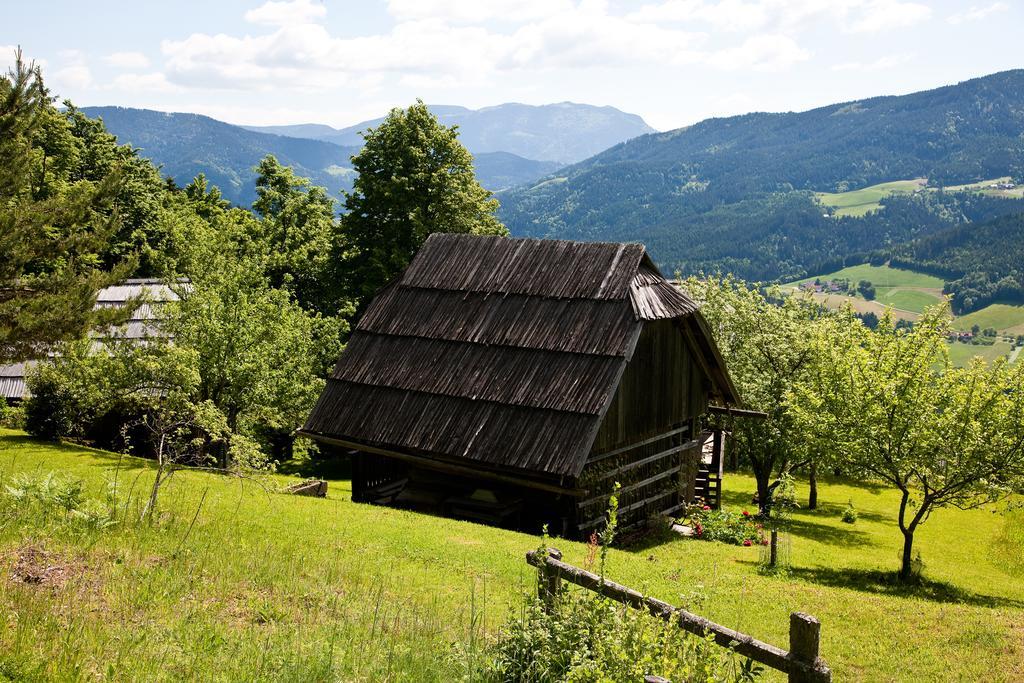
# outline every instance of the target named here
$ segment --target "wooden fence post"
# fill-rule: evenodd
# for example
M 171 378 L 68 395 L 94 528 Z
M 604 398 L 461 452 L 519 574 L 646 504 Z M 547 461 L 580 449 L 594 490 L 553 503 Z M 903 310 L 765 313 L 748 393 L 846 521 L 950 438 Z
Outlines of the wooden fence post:
M 820 622 L 812 616 L 799 612 L 791 614 L 790 623 L 790 640 L 789 655 L 793 661 L 799 665 L 790 669 L 789 678 L 790 683 L 829 683 L 831 679 L 831 673 L 829 669 L 819 662 Z
M 560 571 L 545 564 L 539 566 L 538 585 L 538 596 L 542 603 L 545 612 L 549 612 L 553 609 L 554 601 L 560 590 Z M 547 556 L 555 560 L 562 560 L 562 552 L 555 548 L 546 548 Z

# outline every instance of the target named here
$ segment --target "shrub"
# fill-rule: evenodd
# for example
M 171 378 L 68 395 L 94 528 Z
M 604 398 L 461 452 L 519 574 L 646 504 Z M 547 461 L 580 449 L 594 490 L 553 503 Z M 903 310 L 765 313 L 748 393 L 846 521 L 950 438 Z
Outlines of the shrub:
M 25 412 L 23 405 L 11 405 L 5 398 L 0 398 L 0 427 L 4 427 L 14 429 L 24 429 Z
M 31 396 L 25 401 L 25 429 L 31 436 L 52 441 L 57 441 L 70 434 L 75 425 L 75 416 L 77 412 L 73 395 L 67 384 L 56 372 L 40 367 L 34 375 L 30 375 Z
M 856 522 L 858 518 L 858 514 L 851 501 L 850 501 L 844 510 L 841 516 L 841 521 L 848 524 L 852 524 Z
M 763 545 L 767 542 L 763 525 L 758 518 L 745 510 L 739 513 L 727 510 L 713 510 L 708 506 L 699 504 L 688 507 L 682 522 L 694 530 L 694 537 L 702 540 L 717 541 L 743 546 Z
M 557 598 L 551 611 L 545 613 L 539 600 L 532 597 L 509 619 L 492 648 L 492 656 L 481 676 L 484 680 L 517 682 L 562 681 L 642 681 L 645 675 L 658 675 L 673 681 L 728 681 L 749 680 L 760 673 L 757 669 L 740 663 L 732 652 L 716 645 L 712 640 L 691 635 L 675 625 L 605 598 L 563 591 Z
M 100 531 L 116 524 L 115 510 L 116 500 L 110 497 L 106 502 L 85 496 L 84 482 L 80 479 L 58 475 L 52 472 L 45 475 L 33 474 L 17 474 L 3 489 L 4 498 L 20 511 L 20 522 L 25 523 L 32 519 L 42 522 L 57 520 L 61 524 L 67 524 L 91 531 Z

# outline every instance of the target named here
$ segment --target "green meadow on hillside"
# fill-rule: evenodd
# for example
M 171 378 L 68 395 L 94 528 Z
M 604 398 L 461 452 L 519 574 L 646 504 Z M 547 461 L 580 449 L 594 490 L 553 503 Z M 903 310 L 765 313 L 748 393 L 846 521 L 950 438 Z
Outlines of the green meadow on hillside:
M 867 280 L 871 282 L 878 288 L 907 288 L 936 289 L 941 292 L 944 283 L 941 278 L 926 274 L 904 269 L 896 268 L 886 265 L 877 266 L 868 264 L 853 265 L 831 273 L 805 278 L 784 284 L 783 287 L 793 287 L 803 283 L 812 282 L 819 277 L 823 281 L 838 279 L 846 279 L 855 284 L 861 280 Z
M 15 499 L 6 489 L 26 473 L 37 478 L 51 471 L 84 479 L 88 496 L 102 499 L 116 479 L 119 508 L 133 513 L 152 476 L 149 462 L 78 447 L 40 444 L 17 432 L 1 431 L 0 444 L 0 680 L 268 680 L 445 681 L 463 678 L 470 660 L 535 584 L 523 555 L 539 543 L 534 536 L 417 513 L 351 503 L 347 480 L 333 480 L 327 500 L 285 496 L 272 491 L 290 479 L 277 475 L 260 484 L 193 470 L 175 474 L 154 527 L 122 523 L 100 531 L 59 515 L 45 516 Z M 1020 680 L 1024 675 L 1024 564 L 1024 539 L 1019 512 L 938 510 L 918 533 L 927 582 L 915 589 L 897 589 L 889 580 L 898 563 L 897 496 L 890 490 L 844 481 L 824 481 L 818 511 L 797 510 L 792 521 L 789 574 L 772 576 L 758 573 L 758 549 L 678 538 L 609 552 L 609 577 L 785 648 L 789 612 L 803 610 L 822 619 L 822 651 L 838 680 Z M 749 508 L 753 479 L 743 474 L 726 474 L 725 501 L 732 509 Z M 586 564 L 586 545 L 554 539 L 570 563 Z M 839 514 L 850 501 L 861 514 L 855 525 L 841 523 Z
M 819 279 L 823 282 L 845 278 L 855 285 L 861 280 L 869 280 L 876 288 L 876 298 L 870 302 L 858 295 L 816 294 L 815 298 L 833 308 L 849 302 L 859 313 L 873 312 L 880 316 L 888 306 L 893 307 L 895 317 L 913 321 L 927 307 L 941 302 L 943 281 L 937 277 L 909 270 L 890 267 L 861 264 L 830 273 L 782 284 L 783 290 L 793 290 L 801 284 Z M 993 328 L 1002 334 L 1013 335 L 1024 334 L 1024 306 L 1011 304 L 995 303 L 966 315 L 953 317 L 952 327 L 959 330 L 969 330 L 976 324 L 982 329 Z M 980 356 L 989 361 L 1008 354 L 1011 349 L 1008 343 L 999 341 L 990 346 L 951 344 L 950 349 L 954 364 L 962 365 L 975 356 Z
M 1024 306 L 1012 304 L 995 303 L 969 314 L 957 317 L 954 321 L 954 325 L 957 329 L 968 330 L 976 323 L 981 329 L 993 328 L 1001 332 L 1006 332 L 1012 334 L 1024 334 Z
M 927 187 L 927 178 L 891 181 L 841 193 L 819 192 L 814 194 L 822 204 L 833 208 L 835 216 L 851 216 L 858 217 L 882 208 L 880 203 L 882 199 L 896 193 L 909 193 L 919 190 L 936 191 L 940 188 Z M 1024 187 L 1017 187 L 1010 189 L 1003 189 L 994 186 L 1011 181 L 1009 176 L 971 183 L 944 187 L 942 190 L 948 192 L 959 192 L 972 191 L 991 196 L 1009 198 L 1024 198 Z
M 869 212 L 880 208 L 880 200 L 894 193 L 908 193 L 924 188 L 927 183 L 926 177 L 912 180 L 901 180 L 882 183 L 855 190 L 838 193 L 819 192 L 815 194 L 823 205 L 834 208 L 836 216 L 862 216 Z

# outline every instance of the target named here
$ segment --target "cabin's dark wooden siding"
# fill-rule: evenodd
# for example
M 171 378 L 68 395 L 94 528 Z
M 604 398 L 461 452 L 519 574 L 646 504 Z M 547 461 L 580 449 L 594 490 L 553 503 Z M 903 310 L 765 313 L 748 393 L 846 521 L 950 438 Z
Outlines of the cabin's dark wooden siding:
M 684 336 L 673 320 L 659 320 L 646 323 L 637 343 L 634 353 L 624 372 L 592 447 L 592 457 L 670 430 L 704 413 L 707 405 L 707 379 L 695 361 Z
M 701 453 L 697 443 L 698 419 L 706 410 L 709 380 L 694 357 L 687 338 L 676 320 L 657 320 L 646 323 L 596 437 L 587 465 L 579 477 L 579 485 L 590 490 L 590 495 L 576 504 L 575 521 L 581 535 L 585 536 L 601 524 L 608 498 L 616 481 L 622 488 L 619 496 L 620 522 L 624 529 L 643 525 L 651 515 L 677 511 L 694 498 Z

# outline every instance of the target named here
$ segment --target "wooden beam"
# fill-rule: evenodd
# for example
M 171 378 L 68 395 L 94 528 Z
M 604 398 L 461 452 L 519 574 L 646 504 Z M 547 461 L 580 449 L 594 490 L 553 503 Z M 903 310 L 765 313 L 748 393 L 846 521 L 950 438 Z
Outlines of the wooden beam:
M 625 464 L 599 476 L 594 478 L 593 481 L 600 481 L 644 465 L 654 462 L 677 452 L 691 449 L 700 445 L 700 441 L 696 440 L 691 440 L 686 442 L 642 459 Z
M 627 445 L 614 450 L 595 455 L 585 463 L 589 465 L 620 454 L 645 446 L 681 433 L 689 431 L 690 428 L 688 424 L 686 426 L 674 429 L 657 435 L 644 440 Z
M 445 473 L 472 478 L 481 478 L 574 497 L 581 497 L 590 493 L 585 489 L 566 487 L 473 467 L 469 465 L 461 465 L 424 456 L 415 455 L 371 446 L 357 442 L 307 431 L 299 429 L 296 433 L 318 441 L 393 458 Z
M 731 416 L 759 419 L 765 419 L 769 416 L 767 412 L 748 409 L 743 409 L 725 406 L 708 405 L 707 410 L 710 414 L 723 415 L 733 415 Z

